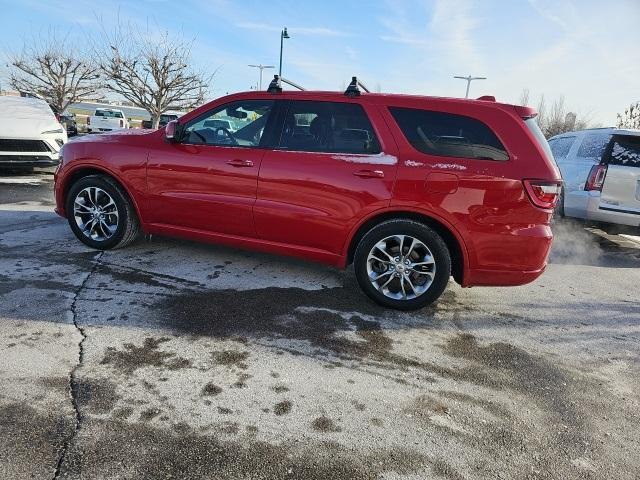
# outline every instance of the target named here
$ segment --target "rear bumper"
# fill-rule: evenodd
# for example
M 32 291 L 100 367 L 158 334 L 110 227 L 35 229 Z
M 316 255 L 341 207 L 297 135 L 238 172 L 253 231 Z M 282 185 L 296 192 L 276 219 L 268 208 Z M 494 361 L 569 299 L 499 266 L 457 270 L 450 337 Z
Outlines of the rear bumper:
M 513 286 L 524 285 L 532 282 L 544 273 L 546 265 L 540 269 L 529 271 L 514 271 L 492 270 L 473 270 L 469 272 L 468 280 L 463 286 L 467 287 L 474 286 Z
M 464 277 L 462 287 L 481 286 L 514 286 L 527 284 L 538 278 L 545 270 L 553 238 L 551 228 L 547 225 L 542 224 L 530 226 L 512 227 L 501 231 L 496 228 L 492 234 L 485 233 L 483 243 L 476 242 L 476 252 L 479 253 L 476 265 L 471 264 Z
M 601 194 L 597 191 L 573 191 L 565 197 L 565 216 L 580 218 L 593 221 L 617 224 L 631 226 L 640 226 L 640 213 L 629 213 L 617 210 L 616 206 L 601 205 L 600 198 Z

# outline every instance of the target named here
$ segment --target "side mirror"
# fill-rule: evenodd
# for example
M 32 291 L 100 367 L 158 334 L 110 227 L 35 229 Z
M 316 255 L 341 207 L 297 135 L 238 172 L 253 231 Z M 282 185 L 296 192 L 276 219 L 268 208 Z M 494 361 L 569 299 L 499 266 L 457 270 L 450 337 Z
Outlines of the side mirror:
M 178 124 L 177 120 L 173 120 L 173 121 L 168 122 L 165 127 L 165 139 L 169 142 L 174 142 L 178 140 L 177 136 L 178 130 Z

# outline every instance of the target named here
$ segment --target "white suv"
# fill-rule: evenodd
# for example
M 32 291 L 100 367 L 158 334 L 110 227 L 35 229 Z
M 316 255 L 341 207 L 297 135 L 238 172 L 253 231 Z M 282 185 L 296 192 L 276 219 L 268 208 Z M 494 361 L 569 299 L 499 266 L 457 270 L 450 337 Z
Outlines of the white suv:
M 565 133 L 551 138 L 549 144 L 562 174 L 564 185 L 559 207 L 560 213 L 567 216 L 605 222 L 636 226 L 640 224 L 640 187 L 640 166 L 636 166 L 633 162 L 622 165 L 615 165 L 615 156 L 620 147 L 616 140 L 632 139 L 632 151 L 640 131 L 626 130 L 611 128 L 604 128 Z M 624 170 L 625 174 L 621 176 L 619 170 Z
M 57 120 L 49 105 L 43 100 L 36 98 L 27 98 L 11 96 L 0 96 L 0 167 L 19 168 L 29 168 L 37 166 L 51 166 L 59 164 L 59 153 L 63 144 L 67 142 L 67 132 Z

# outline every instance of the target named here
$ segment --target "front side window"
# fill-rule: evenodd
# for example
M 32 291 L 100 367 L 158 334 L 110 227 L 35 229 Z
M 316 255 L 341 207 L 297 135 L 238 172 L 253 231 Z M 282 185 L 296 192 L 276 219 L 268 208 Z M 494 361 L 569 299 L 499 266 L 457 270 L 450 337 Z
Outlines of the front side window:
M 267 122 L 275 102 L 271 100 L 249 100 L 236 102 L 219 107 L 187 123 L 182 136 L 182 143 L 224 146 L 257 147 L 260 145 Z
M 569 137 L 564 137 L 553 139 L 548 142 L 552 152 L 553 156 L 556 161 L 565 159 L 571 149 L 576 137 L 573 136 Z
M 610 158 L 608 163 L 611 165 L 618 165 L 630 167 L 640 167 L 640 137 L 632 136 L 615 136 L 611 148 Z
M 604 152 L 605 149 L 610 140 L 611 134 L 599 132 L 600 133 L 590 133 L 585 136 L 578 150 L 577 155 L 578 157 L 583 158 L 595 159 L 599 160 Z
M 448 157 L 456 157 L 491 160 L 508 160 L 508 155 L 503 145 L 490 128 L 482 122 L 473 118 L 461 115 L 418 109 L 395 107 L 390 107 L 390 111 L 406 138 L 413 147 L 419 151 L 427 154 Z
M 286 116 L 279 145 L 281 149 L 300 151 L 357 154 L 375 154 L 380 152 L 380 145 L 370 122 L 362 106 L 357 104 L 334 102 L 308 101 L 292 101 Z

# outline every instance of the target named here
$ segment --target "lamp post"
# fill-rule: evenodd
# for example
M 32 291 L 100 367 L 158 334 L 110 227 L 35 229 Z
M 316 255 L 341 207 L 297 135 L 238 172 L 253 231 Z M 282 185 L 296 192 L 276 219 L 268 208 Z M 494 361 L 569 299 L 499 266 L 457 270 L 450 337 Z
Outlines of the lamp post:
M 471 81 L 476 80 L 483 80 L 487 78 L 485 77 L 474 77 L 470 75 L 465 77 L 463 76 L 454 76 L 453 78 L 466 80 L 467 84 L 465 98 L 468 98 L 470 85 Z
M 280 50 L 279 71 L 279 75 L 281 78 L 282 74 L 282 63 L 283 47 L 283 43 L 284 39 L 289 39 L 290 37 L 288 34 L 287 29 L 285 26 L 284 28 L 281 32 L 281 41 Z
M 264 65 L 260 64 L 256 65 L 250 64 L 249 67 L 258 68 L 260 72 L 259 75 L 259 86 L 258 88 L 261 92 L 262 88 L 263 69 L 268 69 L 275 68 L 274 66 L 268 65 Z

